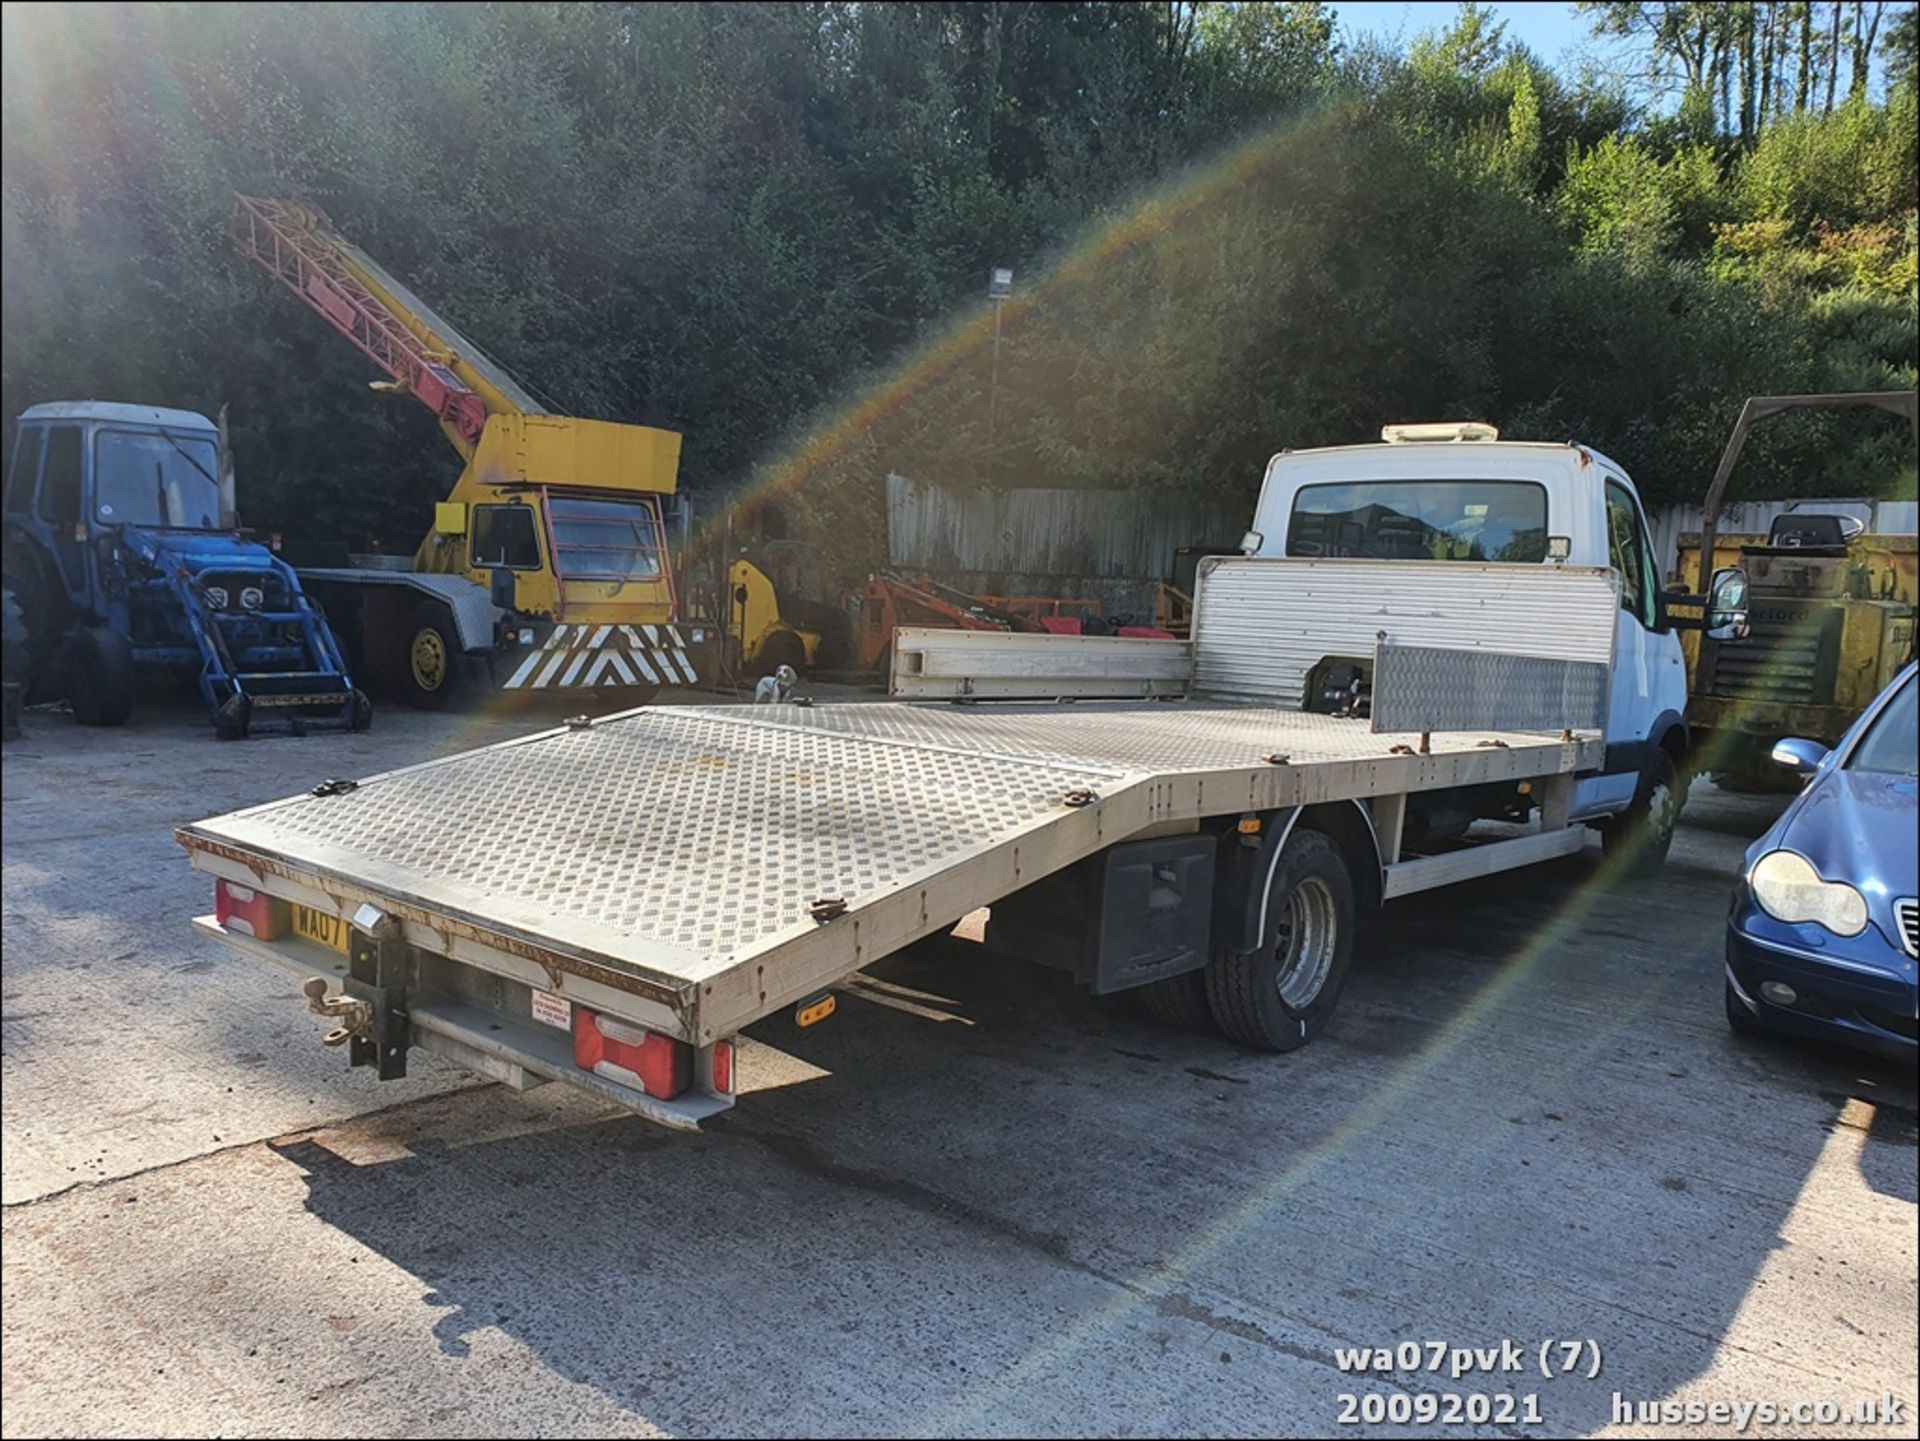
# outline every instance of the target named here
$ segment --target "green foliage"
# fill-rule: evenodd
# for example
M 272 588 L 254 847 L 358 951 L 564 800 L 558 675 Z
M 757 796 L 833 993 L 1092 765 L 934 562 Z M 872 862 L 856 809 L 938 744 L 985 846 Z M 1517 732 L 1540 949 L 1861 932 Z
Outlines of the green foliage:
M 1913 380 L 1915 88 L 1767 117 L 1742 144 L 1707 63 L 1676 113 L 1637 125 L 1616 83 L 1555 74 L 1474 7 L 1405 55 L 1339 46 L 1326 4 L 816 3 L 8 7 L 4 17 L 0 238 L 5 241 L 0 406 L 90 395 L 233 411 L 244 510 L 253 523 L 409 549 L 456 463 L 423 408 L 369 394 L 372 366 L 227 249 L 232 192 L 312 198 L 351 236 L 560 410 L 674 427 L 686 436 L 682 474 L 702 513 L 760 479 L 799 487 L 792 523 L 833 537 L 849 575 L 881 560 L 880 480 L 891 469 L 952 481 L 1150 486 L 1248 495 L 1272 449 L 1366 438 L 1386 419 L 1482 414 L 1514 434 L 1589 440 L 1627 463 L 1655 498 L 1697 495 L 1745 393 Z M 1886 474 L 1884 446 L 1805 429 L 1757 451 L 1753 485 L 1870 489 Z M 983 289 L 992 265 L 1019 273 L 996 352 Z M 1669 6 L 1686 21 L 1666 41 L 1683 59 L 1707 12 Z M 1612 7 L 1630 35 L 1657 7 Z

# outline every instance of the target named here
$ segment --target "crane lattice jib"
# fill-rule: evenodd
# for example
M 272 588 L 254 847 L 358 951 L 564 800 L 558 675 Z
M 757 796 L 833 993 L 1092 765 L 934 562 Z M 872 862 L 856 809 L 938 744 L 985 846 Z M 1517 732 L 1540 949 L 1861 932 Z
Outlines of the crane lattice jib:
M 489 412 L 485 401 L 452 370 L 448 355 L 437 354 L 380 298 L 354 275 L 339 253 L 339 241 L 318 211 L 277 201 L 238 195 L 229 231 L 236 246 L 352 342 L 401 387 L 432 410 L 469 455 L 478 442 Z

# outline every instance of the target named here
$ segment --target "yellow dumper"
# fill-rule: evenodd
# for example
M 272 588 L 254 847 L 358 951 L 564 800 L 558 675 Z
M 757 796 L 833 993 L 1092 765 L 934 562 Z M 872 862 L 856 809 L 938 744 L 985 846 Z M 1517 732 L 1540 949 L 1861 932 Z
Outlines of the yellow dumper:
M 1771 744 L 1786 735 L 1805 736 L 1832 745 L 1915 650 L 1916 595 L 1920 595 L 1915 534 L 1871 533 L 1849 502 L 1810 502 L 1775 518 L 1767 534 L 1718 534 L 1716 520 L 1727 480 L 1753 422 L 1791 410 L 1871 405 L 1916 422 L 1913 391 L 1821 396 L 1755 397 L 1746 401 L 1707 497 L 1702 532 L 1681 535 L 1677 575 L 1701 588 L 1719 566 L 1743 566 L 1750 580 L 1750 636 L 1739 645 L 1716 643 L 1691 630 L 1682 634 L 1689 670 L 1689 718 L 1695 735 L 1696 769 L 1749 780 L 1765 777 Z

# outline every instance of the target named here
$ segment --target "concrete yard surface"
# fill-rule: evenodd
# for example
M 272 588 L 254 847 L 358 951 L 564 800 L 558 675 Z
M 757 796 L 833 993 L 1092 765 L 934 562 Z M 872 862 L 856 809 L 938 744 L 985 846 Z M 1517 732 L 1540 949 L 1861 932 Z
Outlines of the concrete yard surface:
M 1720 1014 L 1725 904 L 1741 851 L 1781 806 L 1697 783 L 1670 864 L 1651 882 L 1617 881 L 1588 853 L 1393 905 L 1372 924 L 1331 1031 L 1301 1052 L 1276 1057 L 1156 1026 L 1126 997 L 1100 1001 L 959 934 L 882 962 L 848 987 L 825 1025 L 761 1024 L 741 1052 L 742 1102 L 698 1136 L 673 1134 L 557 1085 L 519 1095 L 417 1054 L 408 1080 L 382 1086 L 323 1046 L 293 977 L 233 955 L 188 930 L 211 890 L 170 838 L 177 823 L 520 733 L 538 720 L 410 713 L 390 706 L 370 734 L 219 744 L 184 707 L 101 732 L 38 711 L 4 753 L 4 1435 L 1325 1434 L 1366 1397 L 1510 1397 L 1516 1424 L 1360 1424 L 1365 1434 L 1642 1434 L 1618 1407 L 1640 1403 L 1899 1401 L 1904 1420 L 1844 1432 L 1911 1436 L 1919 1409 L 1914 1070 L 1826 1047 L 1735 1040 Z M 1442 1370 L 1354 1375 L 1341 1355 L 1414 1342 L 1448 1347 Z M 1542 1342 L 1581 1343 L 1579 1376 L 1540 1376 Z M 1751 1434 L 1838 1434 L 1812 1421 L 1751 1428 Z

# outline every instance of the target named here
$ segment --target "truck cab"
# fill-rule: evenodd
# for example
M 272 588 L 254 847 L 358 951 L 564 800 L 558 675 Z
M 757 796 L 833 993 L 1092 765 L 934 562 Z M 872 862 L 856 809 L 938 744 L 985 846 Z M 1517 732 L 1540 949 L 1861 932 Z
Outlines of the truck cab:
M 1665 611 L 1644 507 L 1623 465 L 1580 445 L 1501 441 L 1493 426 L 1464 422 L 1384 427 L 1381 443 L 1280 452 L 1269 461 L 1246 548 L 1256 555 L 1611 567 L 1619 579 L 1619 602 L 1603 767 L 1579 780 L 1573 803 L 1575 817 L 1598 823 L 1650 808 L 1668 834 L 1684 797 L 1679 781 L 1688 749 L 1686 668 L 1676 625 Z

